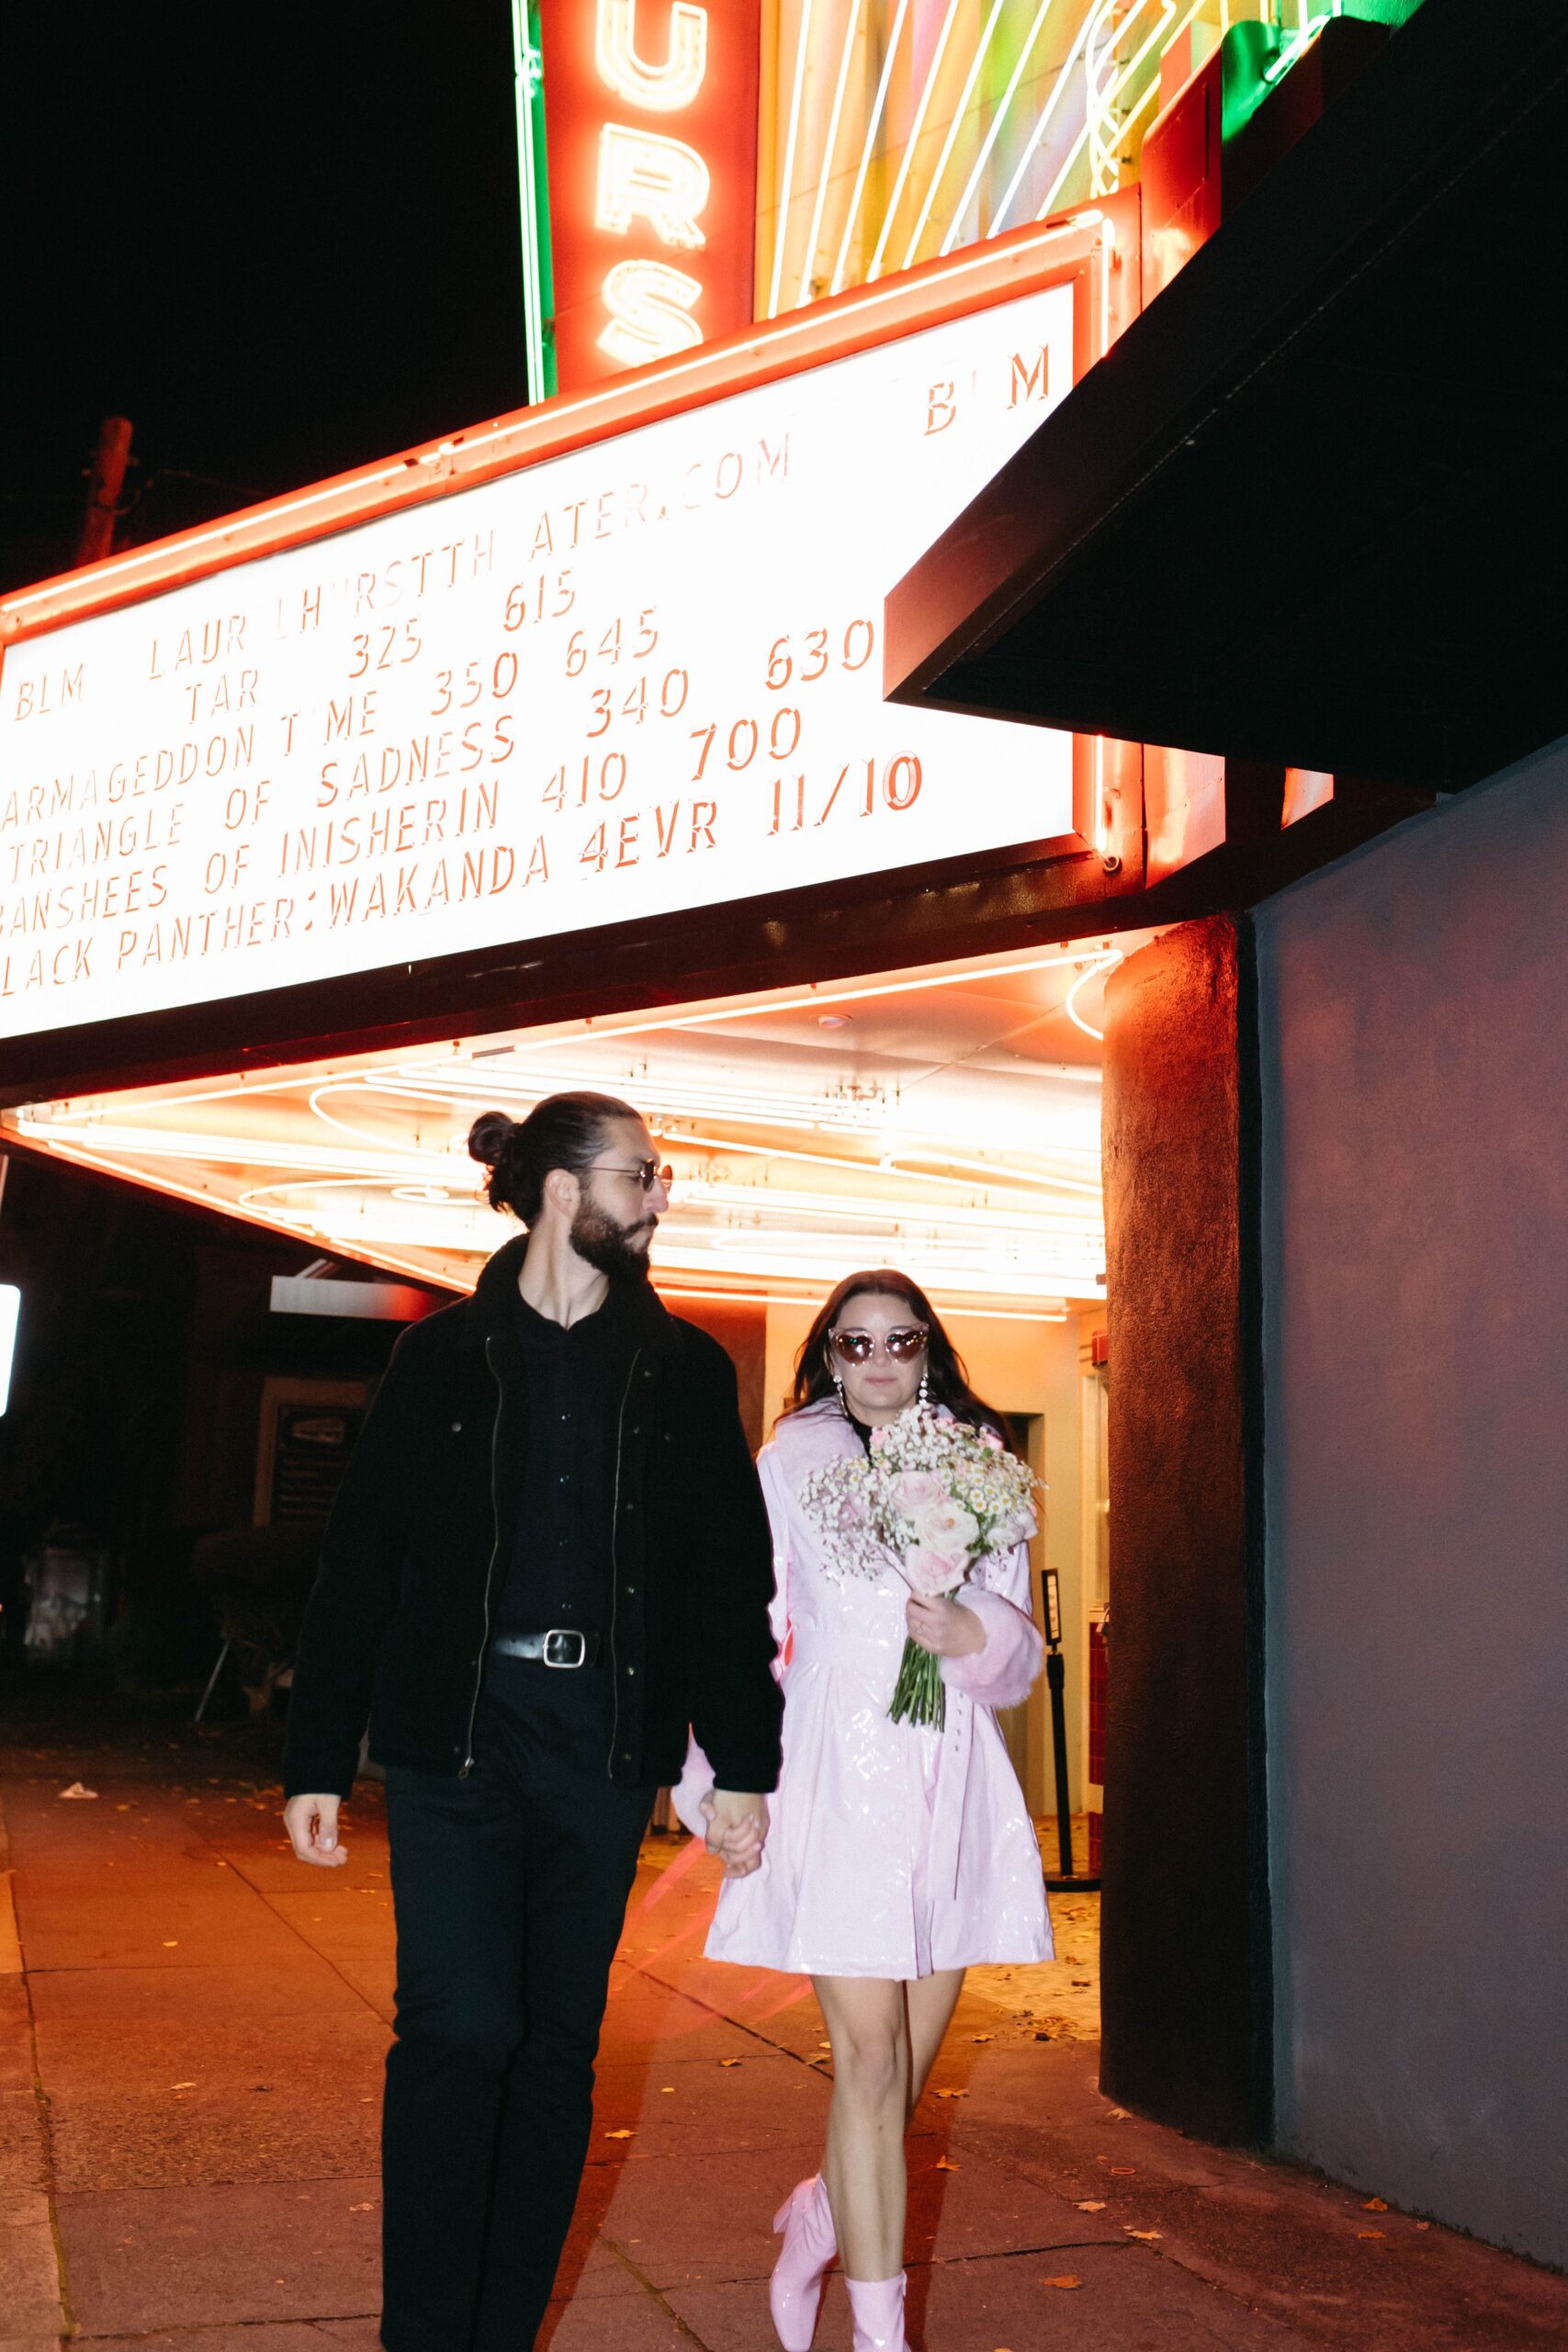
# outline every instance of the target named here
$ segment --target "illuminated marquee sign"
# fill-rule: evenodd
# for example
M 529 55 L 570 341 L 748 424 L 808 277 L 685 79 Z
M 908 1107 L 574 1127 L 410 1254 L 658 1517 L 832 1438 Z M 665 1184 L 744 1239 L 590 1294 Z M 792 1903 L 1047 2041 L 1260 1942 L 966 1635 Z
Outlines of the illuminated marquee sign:
M 760 28 L 756 0 L 556 0 L 540 10 L 557 381 L 567 390 L 737 331 L 752 317 Z
M 1034 729 L 890 707 L 880 697 L 883 594 L 1064 393 L 1072 378 L 1074 289 L 1061 285 L 579 449 L 439 502 L 266 558 L 12 647 L 0 677 L 0 1024 L 13 1032 L 101 1019 L 1066 834 L 1071 828 L 1071 740 Z

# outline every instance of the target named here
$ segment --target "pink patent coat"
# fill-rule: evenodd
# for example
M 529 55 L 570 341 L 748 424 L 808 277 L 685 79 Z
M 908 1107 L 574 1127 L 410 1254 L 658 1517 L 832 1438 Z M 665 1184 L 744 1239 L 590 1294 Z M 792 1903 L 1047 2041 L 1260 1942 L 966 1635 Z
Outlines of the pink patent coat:
M 1050 1958 L 1053 1946 L 1037 1839 L 994 1711 L 1025 1699 L 1040 1671 L 1043 1643 L 1030 1613 L 1027 1546 L 979 1562 L 959 1595 L 986 1628 L 981 1652 L 942 1661 L 947 1715 L 942 1732 L 890 1721 L 887 1713 L 904 1649 L 908 1589 L 891 1557 L 878 1579 L 840 1576 L 798 1498 L 805 1479 L 822 1464 L 858 1453 L 861 1442 L 833 1398 L 784 1418 L 758 1461 L 773 1536 L 775 1587 L 773 1617 L 785 1700 L 783 1767 L 761 1868 L 748 1878 L 725 1882 L 705 1949 L 709 1957 L 794 1972 L 907 1979 L 943 1969 Z M 713 1775 L 694 1748 L 674 1801 L 683 1821 L 701 1831 L 700 1800 Z

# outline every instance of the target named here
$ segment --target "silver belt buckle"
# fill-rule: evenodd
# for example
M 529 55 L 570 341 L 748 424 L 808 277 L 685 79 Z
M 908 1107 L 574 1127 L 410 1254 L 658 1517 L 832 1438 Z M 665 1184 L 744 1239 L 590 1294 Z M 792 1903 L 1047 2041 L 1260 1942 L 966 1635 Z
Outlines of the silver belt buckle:
M 583 1667 L 586 1657 L 586 1635 L 578 1629 L 553 1628 L 547 1631 L 542 1657 L 545 1666 L 556 1668 L 572 1668 Z M 568 1654 L 565 1645 L 575 1644 L 575 1654 Z

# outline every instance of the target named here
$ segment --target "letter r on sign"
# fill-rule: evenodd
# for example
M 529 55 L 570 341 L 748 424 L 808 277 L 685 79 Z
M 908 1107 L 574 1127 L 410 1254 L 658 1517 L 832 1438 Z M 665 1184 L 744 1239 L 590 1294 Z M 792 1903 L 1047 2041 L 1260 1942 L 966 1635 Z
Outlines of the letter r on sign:
M 708 200 L 711 181 L 704 159 L 684 141 L 606 122 L 601 132 L 595 212 L 596 226 L 612 232 L 625 233 L 638 216 L 648 220 L 662 243 L 684 250 L 697 250 L 707 243 L 698 219 Z

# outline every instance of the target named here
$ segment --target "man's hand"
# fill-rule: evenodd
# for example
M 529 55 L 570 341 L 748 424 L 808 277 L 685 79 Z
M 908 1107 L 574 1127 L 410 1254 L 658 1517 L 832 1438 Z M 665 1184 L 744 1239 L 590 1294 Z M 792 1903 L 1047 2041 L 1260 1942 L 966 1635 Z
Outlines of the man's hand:
M 700 1809 L 708 1825 L 705 1841 L 708 1851 L 723 1857 L 726 1878 L 741 1878 L 759 1869 L 769 1826 L 769 1807 L 764 1794 L 732 1792 L 716 1788 L 701 1800 Z
M 346 1850 L 337 1840 L 340 1798 L 334 1793 L 298 1794 L 286 1803 L 282 1815 L 296 1855 L 302 1861 L 322 1867 L 340 1867 L 347 1859 Z

